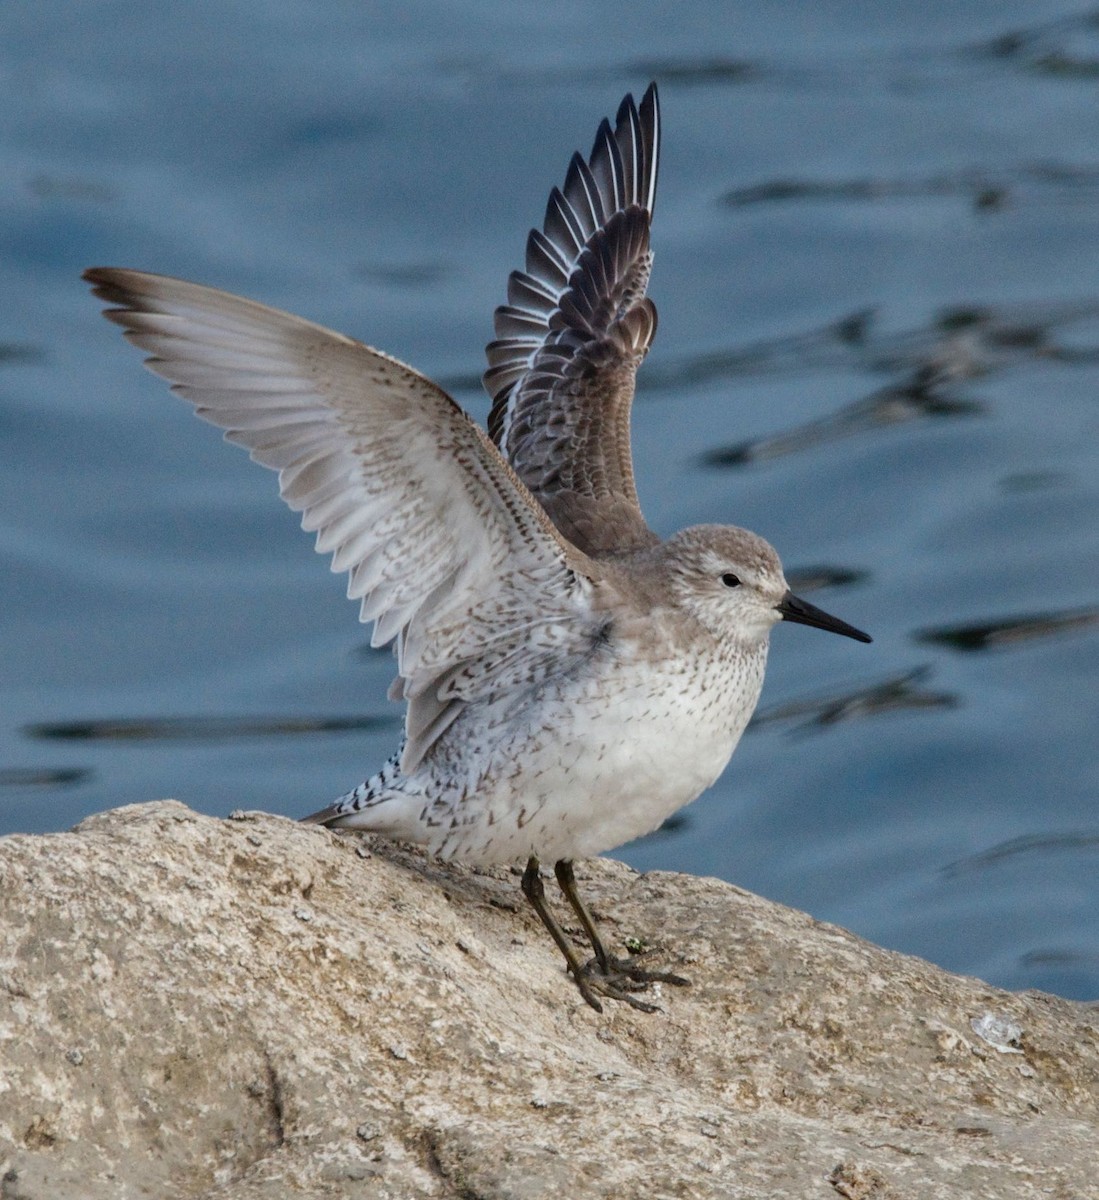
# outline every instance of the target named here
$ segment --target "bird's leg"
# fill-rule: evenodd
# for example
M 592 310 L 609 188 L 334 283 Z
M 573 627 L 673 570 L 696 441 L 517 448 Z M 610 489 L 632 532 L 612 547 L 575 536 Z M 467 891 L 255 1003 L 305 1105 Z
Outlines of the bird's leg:
M 608 952 L 591 913 L 578 891 L 571 858 L 555 862 L 555 874 L 562 892 L 580 921 L 590 941 L 595 958 L 582 969 L 587 978 L 602 992 L 615 998 L 625 1000 L 633 1006 L 646 1011 L 655 1011 L 656 1006 L 645 1004 L 629 994 L 630 984 L 642 988 L 652 982 L 663 982 L 679 986 L 688 986 L 689 980 L 673 973 L 648 971 L 627 960 L 614 958 Z
M 562 859 L 555 863 L 555 874 L 559 887 L 581 923 L 593 949 L 599 968 L 604 974 L 611 974 L 612 959 L 606 949 L 593 917 L 578 891 L 571 859 Z
M 521 889 L 568 962 L 568 967 L 584 1000 L 599 1013 L 603 1012 L 602 1006 L 584 979 L 584 967 L 571 943 L 550 910 L 546 901 L 537 857 L 531 855 L 521 880 Z
M 550 910 L 546 900 L 537 857 L 531 855 L 521 881 L 522 890 L 567 961 L 568 968 L 583 998 L 592 1008 L 601 1013 L 604 1009 L 594 992 L 625 1002 L 642 1011 L 656 1012 L 658 1007 L 640 1000 L 632 992 L 643 989 L 648 983 L 657 981 L 683 985 L 690 981 L 673 974 L 646 971 L 625 960 L 615 959 L 608 953 L 591 914 L 578 893 L 571 860 L 559 860 L 555 865 L 555 874 L 562 891 L 579 919 L 591 943 L 595 958 L 586 964 L 581 962 L 575 948 Z

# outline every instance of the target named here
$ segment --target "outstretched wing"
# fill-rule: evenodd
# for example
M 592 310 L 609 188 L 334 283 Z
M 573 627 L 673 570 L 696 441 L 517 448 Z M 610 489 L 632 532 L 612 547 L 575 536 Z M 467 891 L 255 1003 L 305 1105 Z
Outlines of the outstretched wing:
M 552 190 L 542 232 L 532 230 L 527 241 L 526 272 L 513 272 L 508 283 L 508 304 L 495 310 L 496 340 L 488 344 L 484 384 L 493 400 L 488 432 L 563 535 L 590 555 L 598 555 L 652 544 L 657 540 L 643 520 L 634 484 L 629 425 L 636 371 L 654 336 L 657 320 L 655 306 L 644 296 L 653 260 L 648 239 L 657 182 L 660 127 L 656 85 L 651 84 L 638 107 L 628 94 L 619 108 L 614 130 L 603 120 L 588 162 L 574 154 L 563 189 Z
M 332 571 L 349 571 L 348 596 L 361 601 L 361 620 L 374 622 L 373 645 L 396 639 L 399 675 L 390 695 L 409 700 L 402 769 L 409 773 L 468 701 L 520 690 L 586 656 L 598 637 L 598 620 L 590 614 L 589 561 L 562 538 L 483 432 L 441 389 L 409 367 L 346 336 L 236 296 L 175 279 L 127 270 L 96 268 L 84 273 L 97 295 L 113 306 L 104 315 L 124 328 L 128 339 L 151 354 L 146 364 L 195 405 L 198 415 L 226 430 L 227 439 L 249 448 L 253 459 L 278 471 L 281 495 L 292 509 L 303 512 L 302 527 L 317 534 L 317 552 L 332 553 Z

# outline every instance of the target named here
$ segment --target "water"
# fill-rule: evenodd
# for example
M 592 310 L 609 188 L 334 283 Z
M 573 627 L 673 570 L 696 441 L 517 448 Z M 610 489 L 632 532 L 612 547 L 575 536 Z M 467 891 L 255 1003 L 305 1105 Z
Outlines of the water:
M 181 8 L 40 1 L 0 12 L 0 430 L 0 712 L 0 830 L 54 831 L 104 807 L 172 795 L 213 814 L 250 806 L 300 816 L 360 781 L 393 747 L 400 713 L 383 698 L 391 667 L 275 495 L 274 481 L 172 399 L 98 314 L 77 278 L 92 263 L 170 272 L 256 297 L 356 335 L 419 366 L 483 419 L 488 405 L 477 384 L 493 310 L 551 186 L 624 92 L 660 80 L 666 131 L 652 284 L 662 323 L 635 408 L 635 460 L 645 513 L 661 533 L 701 520 L 744 523 L 777 545 L 799 591 L 876 636 L 871 648 L 794 627 L 777 629 L 761 714 L 720 784 L 659 834 L 622 852 L 635 865 L 714 873 L 892 946 L 1009 987 L 1038 987 L 1086 999 L 1099 994 L 1096 680 L 1099 676 L 1099 146 L 1094 125 L 1099 16 L 1036 3 L 972 6 L 713 4 L 608 6 L 509 4 L 194 3 Z

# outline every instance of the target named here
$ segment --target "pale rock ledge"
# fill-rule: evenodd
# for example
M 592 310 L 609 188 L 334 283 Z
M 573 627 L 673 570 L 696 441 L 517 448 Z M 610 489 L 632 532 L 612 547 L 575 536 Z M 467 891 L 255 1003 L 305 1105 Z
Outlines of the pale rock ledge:
M 693 987 L 658 993 L 663 1012 L 647 1016 L 619 1003 L 596 1015 L 564 976 L 560 956 L 520 897 L 517 877 L 442 867 L 410 851 L 256 813 L 221 822 L 168 801 L 105 812 L 65 834 L 0 838 L 0 1195 L 7 1200 L 216 1197 L 250 1200 L 310 1197 L 483 1200 L 607 1197 L 905 1200 L 1099 1197 L 1099 1011 L 1043 994 L 1011 994 L 891 952 L 710 878 L 636 873 L 612 860 L 581 864 L 580 880 L 610 934 L 663 944 L 653 960 L 691 975 Z

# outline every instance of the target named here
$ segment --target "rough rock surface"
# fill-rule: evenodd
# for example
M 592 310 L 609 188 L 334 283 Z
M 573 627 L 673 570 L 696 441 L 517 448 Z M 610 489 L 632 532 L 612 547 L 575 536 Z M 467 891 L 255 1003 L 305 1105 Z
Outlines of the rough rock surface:
M 517 877 L 441 867 L 408 850 L 257 814 L 220 822 L 169 801 L 106 812 L 66 834 L 0 839 L 0 1195 L 9 1200 L 211 1197 L 256 1200 L 295 1196 L 523 1200 L 545 1197 L 851 1198 L 857 1200 L 1099 1198 L 1099 1011 L 1042 994 L 1008 994 L 891 952 L 715 880 L 635 872 L 610 860 L 581 865 L 580 880 L 609 933 L 665 944 L 651 959 L 692 976 L 692 988 L 665 989 L 652 1016 L 612 1003 L 601 1017 L 584 1005 L 563 972 L 559 954 L 521 901 Z M 1022 1030 L 980 1035 L 971 1023 L 990 1014 Z

